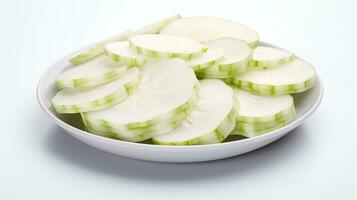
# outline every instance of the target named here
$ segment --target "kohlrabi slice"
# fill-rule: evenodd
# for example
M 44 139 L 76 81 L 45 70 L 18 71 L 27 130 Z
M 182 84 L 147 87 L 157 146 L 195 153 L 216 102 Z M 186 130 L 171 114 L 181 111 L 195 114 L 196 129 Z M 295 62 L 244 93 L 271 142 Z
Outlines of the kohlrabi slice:
M 252 50 L 245 41 L 240 40 L 232 38 L 223 38 L 210 41 L 205 44 L 208 48 L 213 49 L 224 49 L 224 57 L 221 61 L 214 65 L 209 66 L 201 70 L 195 71 L 205 78 L 227 78 L 246 71 L 251 54 Z
M 253 137 L 268 132 L 278 129 L 290 123 L 295 120 L 296 114 L 294 105 L 290 103 L 292 98 L 290 95 L 274 96 L 259 96 L 245 92 L 246 91 L 237 90 L 236 92 L 240 106 L 238 110 L 237 117 L 237 122 L 234 131 L 230 134 L 235 135 L 242 135 L 246 137 Z M 267 114 L 261 114 L 265 111 L 267 111 Z M 274 115 L 270 114 L 272 113 L 277 113 Z M 242 115 L 243 112 L 246 115 Z M 278 107 L 282 107 L 278 109 Z
M 199 70 L 195 71 L 197 78 L 202 79 L 227 79 L 227 77 L 233 77 L 234 75 L 235 74 L 231 71 L 226 71 L 224 70 L 220 71 L 220 67 L 217 65 L 212 65 L 205 68 L 203 69 L 205 70 Z
M 136 35 L 145 34 L 155 34 L 159 33 L 160 30 L 170 23 L 181 18 L 181 17 L 178 13 L 178 15 L 171 16 L 161 20 L 144 26 L 136 30 L 132 33 L 132 36 Z
M 130 38 L 129 40 L 131 48 L 136 52 L 140 54 L 155 58 L 172 58 L 177 57 L 189 60 L 196 57 L 200 56 L 202 52 L 208 51 L 206 47 L 198 42 L 192 39 L 184 37 L 171 35 L 147 34 L 143 34 L 141 35 L 137 35 Z
M 233 89 L 223 82 L 224 81 L 211 79 L 212 80 L 205 80 L 201 81 L 198 93 L 199 95 L 199 101 L 197 105 L 191 113 L 183 123 L 183 124 L 167 134 L 155 137 L 152 139 L 154 143 L 165 145 L 186 145 L 207 144 L 218 143 L 224 140 L 231 132 L 234 128 L 236 123 L 235 116 L 235 104 Z
M 176 113 L 171 116 L 167 116 L 165 120 L 150 122 L 144 122 L 135 124 L 129 127 L 127 126 L 109 126 L 108 123 L 102 123 L 92 122 L 88 120 L 86 113 L 82 113 L 82 118 L 84 123 L 88 130 L 92 130 L 99 133 L 104 133 L 102 134 L 112 137 L 114 133 L 118 139 L 125 138 L 131 138 L 130 141 L 134 140 L 136 138 L 144 138 L 144 140 L 150 138 L 148 136 L 153 134 L 158 135 L 169 132 L 168 129 L 172 130 L 174 128 L 179 124 L 181 124 L 183 120 L 185 120 L 187 116 L 192 110 L 197 103 L 198 99 L 198 95 L 194 95 L 185 105 L 183 105 L 178 108 Z M 196 91 L 198 87 L 197 85 Z
M 116 62 L 125 64 L 131 66 L 140 66 L 145 64 L 145 63 L 148 59 L 147 57 L 139 54 L 132 50 L 128 41 L 120 41 L 118 42 L 110 43 L 105 46 L 105 55 L 110 59 Z
M 145 128 L 150 127 L 161 122 L 170 122 L 178 115 L 182 115 L 187 116 L 195 105 L 197 100 L 197 80 L 193 71 L 182 59 L 165 59 L 163 60 L 155 60 L 151 61 L 142 67 L 142 78 L 137 90 L 125 100 L 119 104 L 108 109 L 92 112 L 83 113 L 85 119 L 95 126 L 102 126 L 117 134 L 118 138 L 125 138 L 120 135 L 122 129 L 127 134 L 132 132 L 133 137 L 138 134 L 132 129 Z M 171 126 L 172 130 L 180 123 Z M 165 134 L 162 131 L 153 135 Z M 141 137 L 139 141 L 149 138 Z M 142 132 L 139 134 L 143 135 L 147 132 Z M 152 130 L 148 129 L 147 134 Z
M 247 127 L 244 128 L 246 129 L 241 129 L 238 127 L 230 134 L 233 135 L 242 135 L 246 137 L 251 137 L 258 136 L 262 134 L 270 132 L 283 127 L 289 124 L 294 121 L 295 117 L 296 116 L 288 118 L 287 118 L 284 120 L 279 121 L 278 123 L 272 126 L 267 126 L 264 128 L 260 129 L 255 126 Z
M 134 88 L 139 84 L 140 80 L 140 71 L 136 68 L 130 68 L 127 73 L 120 78 L 111 82 L 102 85 L 89 87 L 79 88 L 66 88 L 59 91 L 52 100 L 52 104 L 57 113 L 77 113 L 90 111 L 102 109 L 107 108 L 116 104 L 122 101 L 127 98 Z
M 203 53 L 198 57 L 191 60 L 187 61 L 188 65 L 192 67 L 195 71 L 199 71 L 207 67 L 218 63 L 222 61 L 224 57 L 224 50 L 222 49 L 208 49 L 207 51 Z
M 128 69 L 128 67 L 124 65 L 114 62 L 106 57 L 104 56 L 99 56 L 89 61 L 74 67 L 72 67 L 61 73 L 56 79 L 56 84 L 59 89 L 70 87 L 70 88 L 81 87 L 86 87 L 98 85 L 117 79 L 126 73 Z
M 238 89 L 235 90 L 236 98 L 240 105 L 237 111 L 237 122 L 252 123 L 260 123 L 273 121 L 282 117 L 290 114 L 295 112 L 293 97 L 291 95 L 269 96 L 261 96 L 257 95 Z
M 236 39 L 234 38 L 222 38 L 218 39 L 212 40 L 204 44 L 209 48 L 214 49 L 223 49 L 224 51 L 224 59 L 219 63 L 217 64 L 222 68 L 226 68 L 235 71 L 243 72 L 246 68 L 249 60 L 251 56 L 252 50 L 245 41 Z
M 263 69 L 277 66 L 290 62 L 294 59 L 294 55 L 291 53 L 287 51 L 278 48 L 263 46 L 258 46 L 258 47 L 254 49 L 252 54 L 252 58 L 249 62 L 249 66 L 255 68 Z
M 291 122 L 294 120 L 295 120 L 296 115 L 295 112 L 292 112 L 287 115 L 275 120 L 266 122 L 258 123 L 252 123 L 238 122 L 236 125 L 235 129 L 242 131 L 246 133 L 255 133 L 260 131 L 269 129 L 273 127 L 275 127 L 279 124 L 284 123 L 286 124 Z
M 125 32 L 124 32 L 104 40 L 99 42 L 92 46 L 78 53 L 77 53 L 70 58 L 69 57 L 69 62 L 73 64 L 73 65 L 77 65 L 85 62 L 94 58 L 99 55 L 103 54 L 104 52 L 104 48 L 107 43 L 110 43 L 116 41 L 120 41 L 128 39 L 128 38 L 132 33 L 132 31 L 127 31 Z
M 82 114 L 83 119 L 86 127 L 88 131 L 100 135 L 116 139 L 134 142 L 146 140 L 149 138 L 169 132 L 182 123 L 182 121 L 186 119 L 187 115 L 186 113 L 190 113 L 193 108 L 192 106 L 183 111 L 172 119 L 167 121 L 158 122 L 147 127 L 139 128 L 135 128 L 129 129 L 121 127 L 120 129 L 118 128 L 108 127 L 105 125 L 99 126 L 92 123 L 87 120 L 85 115 Z M 198 96 L 196 99 L 192 99 L 192 103 L 197 101 Z
M 303 92 L 309 89 L 314 86 L 316 77 L 316 71 L 312 65 L 300 59 L 295 59 L 288 63 L 272 68 L 262 70 L 258 69 L 248 69 L 245 73 L 238 75 L 233 78 L 232 83 L 242 89 L 249 91 L 253 93 L 264 95 L 276 95 L 292 93 L 298 93 Z
M 174 21 L 165 27 L 160 31 L 160 34 L 165 34 L 178 35 L 191 38 L 201 42 L 205 42 L 216 39 L 226 37 L 232 37 L 238 39 L 245 40 L 251 47 L 255 47 L 258 44 L 259 38 L 258 34 L 253 30 L 244 25 L 228 20 L 216 17 L 205 16 L 201 17 L 184 18 Z

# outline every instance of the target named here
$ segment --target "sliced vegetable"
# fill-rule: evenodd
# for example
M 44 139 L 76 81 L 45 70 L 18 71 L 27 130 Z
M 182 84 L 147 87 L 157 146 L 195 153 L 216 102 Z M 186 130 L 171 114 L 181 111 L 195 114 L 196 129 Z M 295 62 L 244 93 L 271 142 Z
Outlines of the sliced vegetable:
M 288 114 L 272 121 L 257 123 L 252 123 L 238 122 L 236 125 L 235 129 L 237 129 L 243 131 L 247 133 L 253 133 L 273 127 L 281 123 L 289 123 L 295 120 L 296 114 L 295 112 L 292 112 Z
M 291 95 L 273 96 L 259 96 L 240 90 L 236 90 L 236 92 L 240 106 L 238 110 L 237 119 L 237 123 L 235 129 L 231 134 L 236 135 L 242 135 L 246 137 L 252 137 L 257 136 L 264 133 L 272 131 L 288 124 L 295 120 L 296 114 Z
M 300 59 L 294 59 L 293 61 L 273 68 L 269 68 L 264 70 L 254 69 L 250 69 L 246 72 L 242 74 L 238 75 L 233 78 L 232 83 L 242 89 L 249 91 L 253 93 L 264 95 L 276 95 L 292 93 L 299 93 L 305 91 L 310 88 L 314 86 L 315 82 L 316 74 L 314 67 L 310 64 Z
M 69 57 L 69 62 L 73 64 L 73 65 L 77 65 L 85 62 L 94 58 L 95 57 L 104 53 L 104 48 L 107 43 L 110 43 L 116 41 L 126 40 L 132 33 L 132 31 L 127 31 L 117 35 L 104 40 L 99 42 L 92 46 L 76 54 L 70 58 Z
M 224 57 L 224 50 L 222 49 L 208 49 L 207 52 L 202 53 L 201 56 L 198 57 L 191 60 L 187 61 L 188 65 L 192 67 L 195 71 L 199 71 L 211 65 L 217 64 L 218 63 L 222 61 Z
M 251 54 L 252 50 L 251 49 L 246 42 L 237 39 L 231 38 L 223 38 L 206 42 L 206 46 L 211 49 L 224 49 L 224 58 L 219 62 L 215 65 L 212 65 L 205 68 L 196 72 L 203 78 L 227 78 L 246 71 Z
M 183 120 L 187 118 L 187 113 L 191 112 L 194 106 L 190 106 L 185 109 L 179 114 L 177 114 L 167 121 L 158 122 L 149 126 L 145 127 L 133 128 L 128 129 L 127 127 L 109 127 L 105 124 L 100 126 L 93 124 L 86 119 L 86 115 L 82 113 L 83 120 L 86 121 L 85 123 L 88 130 L 93 133 L 97 133 L 100 135 L 116 139 L 134 142 L 146 140 L 155 136 L 164 134 L 171 131 L 180 124 L 181 124 Z M 190 105 L 195 105 L 199 97 L 195 96 L 190 100 Z
M 128 71 L 128 67 L 118 63 L 112 61 L 104 56 L 99 56 L 85 63 L 79 65 L 75 67 L 72 67 L 61 73 L 56 79 L 56 84 L 59 89 L 69 87 L 73 88 L 78 87 L 86 87 L 98 85 L 117 79 L 122 76 Z
M 287 118 L 276 123 L 276 124 L 271 126 L 267 125 L 263 125 L 258 128 L 257 127 L 252 125 L 253 126 L 248 125 L 244 126 L 244 128 L 239 127 L 234 130 L 231 134 L 234 135 L 241 135 L 247 137 L 253 137 L 258 136 L 265 133 L 276 130 L 289 124 L 295 119 L 295 115 L 294 117 L 288 118 Z
M 88 126 L 90 128 L 95 130 L 104 132 L 109 131 L 117 133 L 119 137 L 123 136 L 124 137 L 128 137 L 139 136 L 144 135 L 151 132 L 156 132 L 160 133 L 162 128 L 175 123 L 179 123 L 184 120 L 187 116 L 192 110 L 195 105 L 196 105 L 198 100 L 197 91 L 196 92 L 196 95 L 192 96 L 187 103 L 177 108 L 175 113 L 168 113 L 167 115 L 163 115 L 162 117 L 152 121 L 148 121 L 137 123 L 133 123 L 127 126 L 109 126 L 108 123 L 100 123 L 97 121 L 90 121 L 87 116 L 87 113 L 82 113 L 83 119 Z M 198 86 L 194 89 L 197 90 Z
M 162 122 L 168 122 L 175 121 L 175 117 L 179 115 L 187 116 L 196 103 L 197 95 L 197 80 L 193 71 L 182 59 L 168 59 L 166 60 L 155 60 L 150 62 L 142 67 L 142 80 L 139 86 L 131 96 L 121 103 L 108 109 L 92 112 L 84 113 L 85 119 L 95 126 L 103 126 L 115 133 L 118 138 L 124 138 L 121 130 L 126 130 L 125 133 L 135 136 L 139 133 L 131 130 L 140 128 L 143 129 L 148 128 L 139 134 L 147 134 L 152 131 L 149 127 Z M 141 137 L 139 141 L 149 139 L 145 137 Z M 164 133 L 153 133 L 155 136 Z M 171 126 L 172 129 L 180 123 Z
M 204 80 L 200 82 L 199 93 L 199 100 L 198 104 L 182 125 L 178 127 L 174 130 L 167 134 L 155 137 L 152 139 L 154 143 L 165 145 L 184 145 L 207 144 L 218 143 L 224 140 L 235 127 L 235 101 L 232 89 L 221 80 Z
M 251 29 L 244 25 L 228 20 L 216 17 L 205 16 L 201 17 L 184 18 L 174 21 L 165 27 L 160 31 L 160 34 L 165 34 L 178 35 L 191 38 L 201 42 L 207 42 L 216 39 L 226 37 L 231 37 L 243 40 L 247 42 L 251 47 L 255 47 L 258 43 L 259 37 L 257 33 Z
M 273 67 L 290 62 L 294 59 L 294 55 L 291 53 L 281 49 L 271 47 L 263 46 L 259 46 L 253 50 L 252 58 L 249 62 L 249 66 L 252 67 L 262 69 Z
M 138 35 L 134 36 L 129 39 L 131 47 L 133 50 L 140 54 L 156 58 L 172 58 L 177 57 L 189 60 L 196 57 L 200 56 L 201 53 L 207 51 L 206 47 L 196 41 L 189 38 L 171 35 L 146 34 L 141 34 L 143 35 Z
M 178 14 L 161 20 L 145 26 L 140 28 L 136 30 L 132 33 L 132 36 L 136 35 L 145 34 L 155 34 L 159 33 L 160 30 L 170 23 L 181 18 L 182 17 Z
M 140 71 L 136 68 L 132 68 L 121 78 L 103 85 L 89 87 L 79 88 L 66 88 L 59 91 L 52 100 L 52 104 L 57 113 L 77 113 L 90 111 L 102 109 L 107 108 L 116 104 L 126 99 L 133 89 L 139 84 L 140 80 Z
M 227 79 L 227 77 L 233 77 L 234 75 L 234 73 L 232 71 L 228 70 L 221 70 L 221 68 L 217 65 L 212 65 L 207 67 L 202 70 L 199 70 L 195 71 L 197 78 L 202 79 Z
M 112 60 L 119 63 L 123 63 L 128 65 L 131 66 L 140 66 L 144 64 L 149 59 L 144 56 L 137 53 L 130 48 L 130 45 L 128 41 L 120 41 L 118 42 L 110 43 L 105 46 L 105 55 Z
M 261 123 L 270 122 L 278 119 L 282 117 L 287 116 L 292 113 L 295 113 L 295 110 L 293 98 L 291 95 L 269 96 L 261 96 L 257 95 L 238 89 L 235 90 L 237 100 L 238 100 L 240 106 L 237 112 L 237 121 L 245 123 Z

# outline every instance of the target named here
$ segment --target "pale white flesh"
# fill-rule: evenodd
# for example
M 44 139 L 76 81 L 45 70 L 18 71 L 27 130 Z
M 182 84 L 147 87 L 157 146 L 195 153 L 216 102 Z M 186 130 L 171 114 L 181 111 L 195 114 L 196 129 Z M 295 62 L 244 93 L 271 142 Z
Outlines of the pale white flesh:
M 223 49 L 224 51 L 224 58 L 219 64 L 223 65 L 230 64 L 234 64 L 248 59 L 251 54 L 252 51 L 248 44 L 244 41 L 233 38 L 219 38 L 221 39 L 216 39 L 205 43 L 206 46 L 211 49 Z
M 114 70 L 119 71 L 117 70 L 125 72 L 127 70 L 127 66 L 122 66 L 124 65 L 115 62 L 107 58 L 106 56 L 102 55 L 84 63 L 68 69 L 60 74 L 56 79 L 58 81 L 70 81 L 75 79 L 86 78 L 93 78 L 98 77 L 105 74 L 106 73 Z
M 143 62 L 146 58 L 146 57 L 137 53 L 130 48 L 130 43 L 127 41 L 120 41 L 118 42 L 110 43 L 105 46 L 106 51 L 114 55 L 119 55 L 117 56 L 124 57 L 134 59 L 140 61 L 138 62 Z
M 148 50 L 159 52 L 167 53 L 188 54 L 192 54 L 202 52 L 205 48 L 203 45 L 196 41 L 189 38 L 179 36 L 169 35 L 147 34 L 144 34 L 135 36 L 129 39 L 132 45 L 136 46 L 136 47 Z
M 53 104 L 58 105 L 75 105 L 87 103 L 104 97 L 107 95 L 111 94 L 119 89 L 123 89 L 125 84 L 131 82 L 136 79 L 140 76 L 140 71 L 136 68 L 130 68 L 124 76 L 118 79 L 108 83 L 97 86 L 78 88 L 66 88 L 59 91 L 52 100 Z
M 152 61 L 141 67 L 142 71 L 142 76 L 141 81 L 137 89 L 125 100 L 121 103 L 113 107 L 103 110 L 87 113 L 88 120 L 105 120 L 118 125 L 136 122 L 146 121 L 165 113 L 172 111 L 177 107 L 187 102 L 195 93 L 194 87 L 197 82 L 197 80 L 193 71 L 182 59 L 168 59 L 166 60 L 158 60 Z
M 294 59 L 293 61 L 276 67 L 262 70 L 256 69 L 249 69 L 245 72 L 241 74 L 236 76 L 235 79 L 243 81 L 248 81 L 254 84 L 272 85 L 275 86 L 302 83 L 310 79 L 315 77 L 316 73 L 314 67 L 310 64 L 300 59 Z
M 178 127 L 171 132 L 167 134 L 155 137 L 154 140 L 159 143 L 180 143 L 204 136 L 207 134 L 211 134 L 222 122 L 228 115 L 234 107 L 234 103 L 233 92 L 232 88 L 225 84 L 223 81 L 214 79 L 207 79 L 200 82 L 199 92 L 199 99 L 198 103 L 195 108 L 181 126 Z
M 256 117 L 268 117 L 273 116 L 281 112 L 288 110 L 293 104 L 293 97 L 290 95 L 268 96 L 263 96 L 252 94 L 243 90 L 236 89 L 236 98 L 239 102 L 238 115 L 241 116 L 253 118 Z
M 223 59 L 224 57 L 224 52 L 226 52 L 222 49 L 214 48 L 216 49 L 208 49 L 207 52 L 202 53 L 201 56 L 188 61 L 187 60 L 188 65 L 193 66 L 191 67 L 206 65 L 210 63 L 218 61 Z
M 196 40 L 201 42 L 205 42 L 216 39 L 226 37 L 231 37 L 243 40 L 250 44 L 254 45 L 258 42 L 259 38 L 258 34 L 253 30 L 244 25 L 228 20 L 216 17 L 206 16 L 201 17 L 182 18 L 171 23 L 165 27 L 160 31 L 160 34 L 167 34 L 178 35 L 182 36 L 189 37 Z

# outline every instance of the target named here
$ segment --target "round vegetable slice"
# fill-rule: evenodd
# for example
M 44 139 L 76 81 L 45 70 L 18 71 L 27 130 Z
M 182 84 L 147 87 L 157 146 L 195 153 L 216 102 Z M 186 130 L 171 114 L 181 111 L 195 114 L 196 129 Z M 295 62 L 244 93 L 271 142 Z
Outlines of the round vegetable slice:
M 294 59 L 294 55 L 291 53 L 281 49 L 272 47 L 262 46 L 258 46 L 258 47 L 254 49 L 252 54 L 252 58 L 249 62 L 249 66 L 252 67 L 262 69 L 273 67 L 290 62 Z
M 130 48 L 130 43 L 127 41 L 120 41 L 118 42 L 110 43 L 105 46 L 105 55 L 113 61 L 126 64 L 130 66 L 139 66 L 144 65 L 147 59 L 146 57 L 137 53 Z
M 217 64 L 218 63 L 222 61 L 224 57 L 224 50 L 222 49 L 208 49 L 207 52 L 202 53 L 201 56 L 198 57 L 191 60 L 187 61 L 188 65 L 192 67 L 195 71 L 198 71 L 203 69 L 211 65 Z
M 235 74 L 231 71 L 223 71 L 225 70 L 220 71 L 220 67 L 217 65 L 212 65 L 210 66 L 203 69 L 205 70 L 199 70 L 195 71 L 196 75 L 199 79 L 227 79 L 227 77 L 233 77 L 234 75 Z
M 258 136 L 265 133 L 276 130 L 277 129 L 281 128 L 287 125 L 293 121 L 294 121 L 295 117 L 290 118 L 285 120 L 283 120 L 272 126 L 267 126 L 266 128 L 262 129 L 258 129 L 254 127 L 255 128 L 249 129 L 236 129 L 230 134 L 233 135 L 242 135 L 246 137 L 251 137 Z
M 86 87 L 98 85 L 117 79 L 122 76 L 128 71 L 128 67 L 118 63 L 112 61 L 104 56 L 99 56 L 94 59 L 87 62 L 74 67 L 72 67 L 61 73 L 56 79 L 56 84 L 59 89 L 68 87 L 72 88 L 79 87 Z
M 126 133 L 132 133 L 133 137 L 138 134 L 131 129 L 146 128 L 154 125 L 160 122 L 169 122 L 179 114 L 187 116 L 196 103 L 197 95 L 197 80 L 193 71 L 182 59 L 165 59 L 163 60 L 155 60 L 148 63 L 142 67 L 142 78 L 139 86 L 132 95 L 120 104 L 104 110 L 84 113 L 86 120 L 97 126 L 103 126 L 115 133 L 118 133 L 117 137 L 121 139 L 120 130 L 126 130 Z M 148 139 L 143 137 L 140 140 Z M 147 132 L 152 131 L 148 128 Z M 162 133 L 154 133 L 157 135 Z
M 172 58 L 177 57 L 189 60 L 195 57 L 198 57 L 203 52 L 207 51 L 207 48 L 203 45 L 192 39 L 178 36 L 170 35 L 147 34 L 138 35 L 134 36 L 129 39 L 132 49 L 138 53 L 151 57 L 158 58 Z
M 73 65 L 77 65 L 85 62 L 94 58 L 99 55 L 103 54 L 104 52 L 104 48 L 107 43 L 110 43 L 116 41 L 126 40 L 132 33 L 132 31 L 126 31 L 124 32 L 119 34 L 99 42 L 92 46 L 78 53 L 77 53 L 70 58 L 69 57 L 69 62 L 73 64 Z
M 199 93 L 199 101 L 197 105 L 182 125 L 178 127 L 174 130 L 167 134 L 155 137 L 152 139 L 154 143 L 165 145 L 186 145 L 207 144 L 218 143 L 222 141 L 231 133 L 235 126 L 235 103 L 233 89 L 220 80 L 204 80 L 200 82 Z
M 178 35 L 191 38 L 201 42 L 205 42 L 216 39 L 226 37 L 231 37 L 243 40 L 247 42 L 250 46 L 255 47 L 258 43 L 259 37 L 257 33 L 253 30 L 244 25 L 228 20 L 216 17 L 206 16 L 200 17 L 183 18 L 174 21 L 165 27 L 160 31 L 160 34 L 167 34 Z
M 90 111 L 102 109 L 112 106 L 126 99 L 133 89 L 139 84 L 140 80 L 140 71 L 136 68 L 132 68 L 121 78 L 113 81 L 102 85 L 89 87 L 79 88 L 66 88 L 59 91 L 52 100 L 52 104 L 57 113 L 77 113 Z
M 251 49 L 246 42 L 237 39 L 231 38 L 223 38 L 206 42 L 206 46 L 211 49 L 224 49 L 224 58 L 219 62 L 215 65 L 209 66 L 201 70 L 197 71 L 201 77 L 206 78 L 227 78 L 246 71 L 251 54 L 252 50 Z
M 159 122 L 148 127 L 131 129 L 122 128 L 119 130 L 118 128 L 108 127 L 104 125 L 102 126 L 95 125 L 85 119 L 87 118 L 82 114 L 87 128 L 89 132 L 95 133 L 99 135 L 116 139 L 128 141 L 135 142 L 146 140 L 155 136 L 164 134 L 171 131 L 175 128 L 180 124 L 181 124 L 184 119 L 186 119 L 187 115 L 186 113 L 190 113 L 194 106 L 192 106 L 176 116 L 171 120 Z M 192 102 L 196 103 L 198 97 L 194 97 Z
M 233 78 L 232 83 L 240 88 L 257 94 L 266 95 L 276 95 L 292 93 L 298 93 L 303 92 L 309 89 L 314 86 L 316 77 L 316 71 L 312 65 L 300 59 L 294 59 L 293 61 L 276 67 L 262 70 L 256 69 L 248 69 L 245 73 L 238 75 Z
M 252 123 L 238 122 L 236 125 L 235 129 L 237 129 L 249 133 L 247 132 L 252 132 L 252 133 L 274 127 L 278 124 L 283 123 L 283 122 L 288 123 L 294 120 L 296 116 L 296 112 L 292 112 L 288 114 L 272 121 L 265 122 L 259 123 Z
M 82 118 L 87 129 L 94 133 L 102 133 L 99 135 L 104 135 L 108 137 L 115 138 L 122 140 L 131 141 L 140 141 L 148 139 L 152 137 L 151 135 L 159 135 L 164 134 L 172 130 L 183 121 L 192 110 L 197 103 L 198 99 L 198 95 L 194 95 L 187 103 L 177 108 L 175 113 L 168 113 L 167 116 L 162 116 L 163 120 L 159 121 L 150 121 L 133 124 L 129 126 L 111 126 L 106 122 L 102 122 L 102 124 L 98 124 L 98 122 L 93 122 L 89 121 L 86 113 L 82 113 Z
M 158 134 L 159 133 L 153 132 L 146 132 L 145 134 L 141 135 L 123 135 L 123 133 L 118 133 L 106 128 L 99 128 L 99 129 L 87 126 L 87 131 L 94 134 L 110 138 L 120 140 L 131 142 L 137 142 L 144 141 Z M 166 126 L 168 127 L 163 127 L 160 131 L 168 132 L 172 130 L 173 128 L 170 126 Z M 169 129 L 164 129 L 167 128 Z
M 240 105 L 237 111 L 237 122 L 250 123 L 261 123 L 273 121 L 290 114 L 295 112 L 293 97 L 291 95 L 269 96 L 261 96 L 257 95 L 238 89 L 235 90 L 236 97 Z
M 208 48 L 217 49 L 223 49 L 224 51 L 224 58 L 218 65 L 223 68 L 227 68 L 227 70 L 230 70 L 242 72 L 245 71 L 246 68 L 252 52 L 252 50 L 245 41 L 232 38 L 219 38 L 221 39 L 212 40 L 206 43 L 205 43 Z
M 155 34 L 159 33 L 160 30 L 167 25 L 172 22 L 181 18 L 181 17 L 178 13 L 178 15 L 171 16 L 156 22 L 149 24 L 138 29 L 133 32 L 132 36 L 136 35 L 145 34 Z

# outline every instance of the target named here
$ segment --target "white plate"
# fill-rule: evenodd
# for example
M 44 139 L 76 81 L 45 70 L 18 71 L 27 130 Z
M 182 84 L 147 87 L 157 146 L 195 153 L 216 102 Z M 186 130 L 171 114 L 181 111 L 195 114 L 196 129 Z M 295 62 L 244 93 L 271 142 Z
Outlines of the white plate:
M 67 115 L 57 116 L 51 107 L 51 100 L 56 93 L 55 80 L 58 74 L 67 68 L 72 67 L 68 61 L 69 56 L 66 56 L 50 67 L 42 77 L 38 84 L 37 91 L 37 98 L 41 107 L 52 120 L 69 134 L 83 142 L 94 147 L 113 154 L 136 159 L 161 162 L 195 162 L 215 160 L 239 155 L 262 147 L 274 141 L 287 134 L 287 133 L 303 123 L 317 108 L 321 101 L 323 93 L 323 86 L 320 78 L 318 76 L 315 87 L 301 94 L 294 95 L 297 117 L 295 121 L 284 127 L 256 137 L 217 144 L 202 145 L 194 146 L 161 146 L 157 145 L 136 143 L 114 140 L 88 133 L 80 129 L 81 125 L 81 121 L 79 115 Z M 266 43 L 262 43 L 259 45 L 274 46 Z

